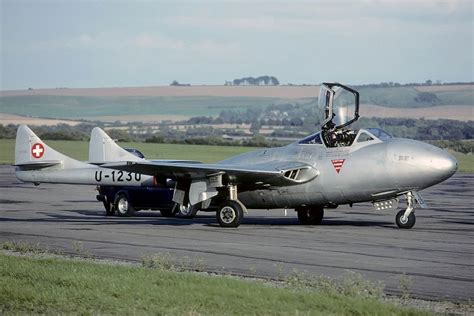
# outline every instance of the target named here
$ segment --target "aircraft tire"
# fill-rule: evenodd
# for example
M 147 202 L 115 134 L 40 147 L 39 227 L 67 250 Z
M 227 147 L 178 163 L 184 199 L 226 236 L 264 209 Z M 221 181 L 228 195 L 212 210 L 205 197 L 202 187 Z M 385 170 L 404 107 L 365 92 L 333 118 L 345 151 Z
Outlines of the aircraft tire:
M 127 217 L 132 215 L 134 211 L 134 210 L 128 198 L 125 194 L 121 193 L 122 194 L 117 194 L 117 195 L 114 202 L 114 208 L 116 212 L 117 215 L 121 217 Z
M 216 216 L 219 223 L 221 227 L 237 227 L 241 224 L 244 214 L 241 204 L 236 201 L 228 200 L 221 205 L 216 212 Z
M 407 220 L 405 221 L 402 220 L 402 218 L 405 212 L 405 210 L 400 210 L 396 215 L 396 223 L 398 227 L 404 229 L 408 229 L 412 228 L 415 224 L 416 220 L 416 216 L 415 216 L 414 212 L 410 213 Z
M 299 222 L 303 225 L 320 225 L 322 222 L 324 215 L 324 207 L 315 206 L 313 207 L 304 207 L 298 208 L 296 209 Z

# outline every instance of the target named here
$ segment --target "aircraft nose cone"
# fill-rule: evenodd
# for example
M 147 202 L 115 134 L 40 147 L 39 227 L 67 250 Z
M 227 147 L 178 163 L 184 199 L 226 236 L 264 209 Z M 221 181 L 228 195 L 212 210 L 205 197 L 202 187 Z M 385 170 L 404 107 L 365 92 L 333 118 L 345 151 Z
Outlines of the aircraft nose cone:
M 439 175 L 443 180 L 448 178 L 452 176 L 456 172 L 458 168 L 458 161 L 454 156 L 449 153 L 445 151 L 442 151 L 432 156 L 431 159 L 431 165 L 434 169 L 438 170 Z
M 387 148 L 387 153 L 389 158 L 393 163 L 390 169 L 392 173 L 392 178 L 397 183 L 400 188 L 407 189 L 411 188 L 420 190 L 431 186 L 441 182 L 449 178 L 456 172 L 458 165 L 456 158 L 446 151 L 433 145 L 418 141 L 402 139 L 396 139 L 391 142 Z
M 425 174 L 431 174 L 431 177 L 435 183 L 441 182 L 447 179 L 453 175 L 457 170 L 458 166 L 458 162 L 455 157 L 448 152 L 438 147 L 426 144 L 418 144 L 417 152 L 416 153 L 416 157 L 419 163 L 419 167 L 423 170 Z

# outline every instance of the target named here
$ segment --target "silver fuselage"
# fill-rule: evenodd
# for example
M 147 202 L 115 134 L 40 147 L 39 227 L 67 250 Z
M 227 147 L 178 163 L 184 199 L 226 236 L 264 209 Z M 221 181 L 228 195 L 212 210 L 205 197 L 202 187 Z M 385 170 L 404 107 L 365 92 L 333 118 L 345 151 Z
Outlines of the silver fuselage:
M 418 141 L 400 138 L 392 138 L 382 141 L 377 139 L 369 142 L 357 143 L 347 147 L 328 148 L 323 144 L 306 144 L 294 143 L 284 147 L 264 149 L 243 154 L 220 162 L 221 163 L 247 166 L 257 163 L 263 163 L 277 160 L 286 161 L 296 161 L 308 164 L 319 171 L 319 175 L 311 181 L 303 184 L 239 192 L 239 198 L 247 208 L 280 208 L 285 207 L 292 208 L 303 205 L 314 205 L 331 206 L 361 202 L 384 200 L 395 197 L 410 191 L 418 191 L 444 181 L 455 173 L 457 169 L 457 160 L 449 153 L 437 147 Z M 333 160 L 344 160 L 343 165 L 337 173 Z

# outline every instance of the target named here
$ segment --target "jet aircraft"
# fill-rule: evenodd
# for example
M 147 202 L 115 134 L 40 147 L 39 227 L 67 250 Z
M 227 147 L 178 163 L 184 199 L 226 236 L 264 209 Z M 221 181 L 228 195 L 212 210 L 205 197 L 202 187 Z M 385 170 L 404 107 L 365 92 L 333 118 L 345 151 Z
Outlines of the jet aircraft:
M 394 210 L 398 208 L 399 197 L 406 196 L 407 208 L 396 213 L 396 223 L 401 228 L 412 228 L 416 220 L 414 212 L 416 204 L 426 207 L 418 191 L 446 180 L 456 172 L 458 164 L 455 158 L 444 150 L 422 142 L 400 138 L 393 138 L 382 130 L 373 128 L 354 130 L 349 127 L 359 118 L 359 92 L 338 83 L 325 83 L 320 87 L 319 106 L 321 114 L 321 131 L 283 147 L 258 150 L 233 157 L 214 164 L 205 164 L 194 161 L 172 160 L 146 160 L 129 153 L 119 146 L 100 128 L 94 128 L 91 135 L 88 162 L 80 162 L 55 151 L 39 139 L 28 127 L 23 125 L 18 128 L 15 151 L 16 176 L 20 180 L 37 184 L 42 182 L 80 184 L 146 186 L 160 185 L 164 187 L 174 185 L 173 200 L 182 212 L 192 213 L 199 209 L 205 210 L 217 206 L 216 217 L 222 227 L 238 227 L 249 208 L 269 209 L 280 208 L 294 208 L 301 224 L 321 224 L 324 214 L 324 208 L 335 208 L 339 205 L 371 201 L 376 210 Z
M 399 197 L 406 196 L 407 207 L 396 214 L 396 224 L 401 228 L 412 228 L 416 220 L 414 212 L 416 204 L 426 207 L 418 191 L 446 180 L 456 172 L 458 165 L 457 160 L 449 153 L 439 148 L 423 142 L 401 138 L 395 138 L 380 129 L 372 128 L 354 130 L 349 127 L 359 118 L 359 93 L 351 88 L 338 83 L 323 83 L 320 88 L 319 107 L 321 114 L 321 131 L 283 147 L 262 149 L 232 157 L 214 164 L 136 160 L 119 161 L 101 164 L 102 167 L 138 174 L 153 176 L 156 181 L 164 183 L 170 179 L 175 181 L 173 201 L 183 207 L 189 206 L 205 209 L 217 204 L 216 218 L 222 227 L 236 227 L 240 225 L 245 214 L 250 209 L 294 208 L 301 224 L 321 224 L 324 214 L 324 208 L 335 208 L 339 205 L 371 201 L 376 210 L 397 210 Z

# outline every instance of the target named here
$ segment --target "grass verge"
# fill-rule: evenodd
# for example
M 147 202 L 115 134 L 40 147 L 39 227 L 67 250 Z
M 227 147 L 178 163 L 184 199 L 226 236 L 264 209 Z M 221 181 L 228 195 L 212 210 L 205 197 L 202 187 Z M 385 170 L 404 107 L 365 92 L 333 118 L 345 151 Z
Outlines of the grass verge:
M 84 314 L 145 314 L 165 314 L 194 315 L 198 314 L 213 315 L 232 314 L 269 315 L 286 315 L 290 314 L 325 315 L 335 314 L 340 315 L 424 315 L 425 313 L 393 306 L 374 299 L 337 294 L 321 293 L 305 289 L 289 288 L 280 288 L 260 282 L 223 277 L 213 277 L 187 272 L 178 272 L 142 267 L 133 267 L 118 265 L 107 265 L 95 263 L 54 258 L 37 258 L 0 255 L 0 314 L 34 313 L 59 314 L 65 313 Z
M 455 156 L 459 163 L 459 167 L 458 172 L 465 173 L 474 173 L 474 154 L 469 154 L 471 155 L 455 152 L 453 152 L 454 157 Z

